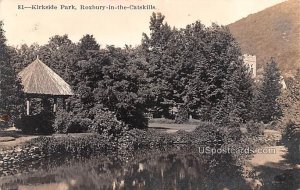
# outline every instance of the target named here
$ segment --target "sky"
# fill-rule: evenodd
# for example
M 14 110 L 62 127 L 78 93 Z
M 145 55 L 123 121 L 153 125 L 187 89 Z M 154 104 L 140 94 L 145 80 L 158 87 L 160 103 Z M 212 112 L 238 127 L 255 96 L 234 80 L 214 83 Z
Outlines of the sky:
M 150 17 L 153 12 L 160 12 L 166 16 L 165 20 L 172 26 L 180 28 L 199 20 L 207 26 L 214 22 L 221 25 L 226 25 L 234 22 L 246 16 L 260 11 L 266 8 L 285 1 L 286 0 L 0 0 L 0 20 L 3 20 L 5 33 L 8 45 L 18 46 L 25 43 L 29 45 L 36 43 L 42 45 L 48 42 L 50 37 L 57 35 L 62 35 L 67 34 L 73 42 L 77 42 L 86 34 L 92 34 L 101 46 L 110 45 L 114 45 L 123 48 L 125 44 L 134 46 L 140 44 L 143 32 L 149 34 L 149 25 Z M 91 5 L 105 6 L 130 5 L 152 5 L 157 8 L 153 10 L 80 10 L 80 5 L 88 6 Z M 18 10 L 18 5 L 30 6 L 33 5 L 57 5 L 59 10 L 34 10 L 29 9 L 23 10 Z M 61 10 L 59 5 L 74 5 L 78 10 Z

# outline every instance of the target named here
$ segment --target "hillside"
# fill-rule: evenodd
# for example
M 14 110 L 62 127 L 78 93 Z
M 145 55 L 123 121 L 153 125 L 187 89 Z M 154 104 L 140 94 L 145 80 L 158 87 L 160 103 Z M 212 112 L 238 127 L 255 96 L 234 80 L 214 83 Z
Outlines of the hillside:
M 300 0 L 288 0 L 257 13 L 249 15 L 249 16 L 229 25 L 228 26 L 231 32 L 240 44 L 243 53 L 252 54 L 257 56 L 257 61 L 258 67 L 262 67 L 271 57 L 275 57 L 279 64 L 280 68 L 285 76 L 295 73 L 295 69 L 300 67 Z

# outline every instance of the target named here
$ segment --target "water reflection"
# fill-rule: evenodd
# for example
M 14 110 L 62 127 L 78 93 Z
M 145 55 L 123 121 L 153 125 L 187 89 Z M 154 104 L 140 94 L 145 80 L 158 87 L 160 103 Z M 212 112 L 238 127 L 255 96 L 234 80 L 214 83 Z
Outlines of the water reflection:
M 198 152 L 194 152 L 181 150 L 157 151 L 144 150 L 131 155 L 121 155 L 119 154 L 107 156 L 98 156 L 90 158 L 67 159 L 65 158 L 62 162 L 62 158 L 52 159 L 43 162 L 43 164 L 39 163 L 32 171 L 20 170 L 19 174 L 8 176 L 2 176 L 0 179 L 0 185 L 1 189 L 35 190 L 79 190 L 91 190 L 96 189 L 103 190 L 136 189 L 188 190 L 199 189 L 249 189 L 242 177 L 242 168 L 237 165 L 230 155 L 226 154 L 211 156 L 200 155 Z

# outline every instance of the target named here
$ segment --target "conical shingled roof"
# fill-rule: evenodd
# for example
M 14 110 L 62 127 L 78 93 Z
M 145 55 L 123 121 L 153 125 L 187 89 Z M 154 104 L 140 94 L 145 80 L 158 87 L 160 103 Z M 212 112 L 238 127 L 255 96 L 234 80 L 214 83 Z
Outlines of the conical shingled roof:
M 24 92 L 30 94 L 40 94 L 58 96 L 69 96 L 73 95 L 73 92 L 69 84 L 68 84 L 57 74 L 45 64 L 37 58 L 35 61 L 30 64 L 19 73 L 19 77 L 21 78 L 22 83 Z

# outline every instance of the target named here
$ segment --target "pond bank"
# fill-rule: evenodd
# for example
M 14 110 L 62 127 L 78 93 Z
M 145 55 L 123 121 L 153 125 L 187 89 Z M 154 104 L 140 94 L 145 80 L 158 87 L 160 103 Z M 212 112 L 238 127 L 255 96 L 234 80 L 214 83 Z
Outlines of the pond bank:
M 196 149 L 190 149 L 190 147 L 176 147 L 166 150 L 140 150 L 130 154 L 121 155 L 119 154 L 86 158 L 75 160 L 64 160 L 61 158 L 52 159 L 48 164 L 46 159 L 44 165 L 37 167 L 39 170 L 31 170 L 28 172 L 23 172 L 19 175 L 0 176 L 0 186 L 3 189 L 18 189 L 25 187 L 31 189 L 46 187 L 57 187 L 58 184 L 66 184 L 69 189 L 79 189 L 83 190 L 98 189 L 184 189 L 197 189 L 197 187 L 212 187 L 212 189 L 224 189 L 220 187 L 229 187 L 229 189 L 248 189 L 241 176 L 241 172 L 240 167 L 237 167 L 229 155 L 216 155 L 212 156 L 199 154 Z M 210 165 L 211 162 L 217 163 L 217 165 Z M 59 160 L 56 166 L 56 160 Z
M 52 157 L 66 154 L 73 155 L 80 155 L 91 154 L 97 151 L 99 152 L 109 150 L 107 142 L 99 135 L 91 134 L 85 133 L 87 134 L 69 134 L 45 136 L 18 136 L 14 140 L 6 142 L 1 142 L 0 151 L 0 175 L 6 175 L 10 173 L 16 173 L 18 169 L 27 163 L 34 162 L 38 162 L 41 160 Z
M 35 137 L 25 142 L 21 143 L 16 146 L 11 146 L 10 149 L 0 152 L 0 157 L 3 161 L 0 166 L 5 166 L 5 168 L 13 168 L 20 163 L 39 160 L 48 157 L 69 155 L 74 156 L 78 155 L 81 156 L 88 156 L 92 154 L 104 153 L 108 151 L 112 151 L 126 154 L 134 152 L 139 149 L 144 149 L 148 150 L 155 149 L 164 149 L 168 147 L 173 147 L 179 144 L 185 145 L 190 148 L 195 146 L 197 150 L 201 146 L 219 146 L 219 141 L 213 140 L 218 138 L 214 128 L 208 124 L 204 124 L 201 128 L 197 128 L 193 132 L 189 132 L 182 130 L 171 134 L 165 131 L 163 132 L 159 130 L 150 129 L 146 131 L 140 130 L 133 130 L 125 132 L 120 138 L 110 138 L 93 133 L 61 134 L 56 134 L 48 136 L 43 136 Z M 230 136 L 232 133 L 228 133 L 229 140 L 235 147 L 250 146 L 254 143 L 255 145 L 256 140 L 249 138 L 250 134 L 241 133 L 241 135 L 238 130 L 233 132 L 239 133 L 240 137 L 244 141 L 239 145 L 236 140 L 233 141 L 229 139 L 238 135 Z M 16 137 L 16 140 L 23 137 Z M 274 140 L 269 141 L 274 143 Z M 268 136 L 269 132 L 265 134 Z

